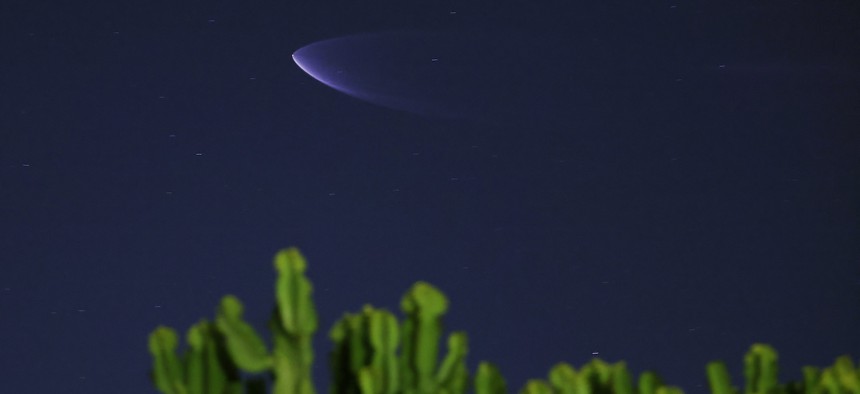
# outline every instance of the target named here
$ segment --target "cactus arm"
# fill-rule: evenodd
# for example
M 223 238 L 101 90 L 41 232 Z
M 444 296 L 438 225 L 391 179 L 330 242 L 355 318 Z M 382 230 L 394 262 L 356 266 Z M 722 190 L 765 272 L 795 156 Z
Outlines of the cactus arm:
M 351 348 L 347 342 L 350 339 L 346 320 L 348 315 L 337 321 L 329 332 L 329 338 L 334 344 L 333 349 L 329 356 L 329 368 L 332 374 L 331 379 L 330 394 L 349 392 L 350 379 L 353 375 L 348 360 Z
M 297 248 L 290 248 L 279 251 L 275 256 L 274 264 L 278 274 L 275 296 L 280 315 L 281 323 L 287 333 L 296 336 L 310 336 L 317 330 L 317 317 L 311 296 L 312 292 L 312 285 L 305 275 L 307 262 Z
M 185 355 L 186 374 L 185 378 L 188 394 L 203 394 L 206 386 L 206 345 L 204 335 L 200 326 L 205 323 L 201 322 L 192 326 L 188 331 L 186 335 L 186 341 L 189 345 L 188 350 Z
M 374 385 L 378 388 L 377 392 L 392 394 L 399 392 L 399 380 L 396 350 L 400 340 L 397 320 L 390 312 L 383 310 L 375 310 L 367 305 L 365 309 L 365 317 L 368 327 L 368 339 L 373 350 L 370 362 L 372 367 L 377 373 L 376 378 L 381 380 Z
M 778 388 L 778 378 L 777 353 L 771 346 L 763 344 L 754 344 L 744 358 L 744 372 L 746 380 L 745 394 L 767 394 Z
M 275 377 L 272 390 L 272 394 L 313 394 L 313 387 L 311 382 L 303 376 L 304 372 L 299 365 L 299 361 L 296 358 L 289 355 L 282 350 L 278 350 L 279 345 L 276 345 L 274 360 L 272 371 Z
M 466 389 L 468 378 L 468 370 L 465 364 L 468 351 L 468 338 L 465 332 L 453 332 L 448 339 L 448 351 L 446 356 L 440 366 L 436 376 L 436 381 L 439 387 L 444 389 L 451 394 L 462 394 Z
M 677 387 L 673 386 L 662 386 L 657 389 L 657 394 L 683 394 L 683 390 Z
M 186 341 L 189 345 L 189 350 L 186 356 L 186 381 L 189 394 L 209 394 L 224 393 L 228 379 L 227 374 L 218 359 L 215 335 L 210 324 L 204 320 L 191 327 L 186 336 Z
M 403 326 L 404 341 L 402 362 L 403 391 L 410 392 L 416 390 L 421 393 L 430 393 L 435 391 L 434 373 L 438 357 L 438 348 L 442 330 L 441 317 L 447 309 L 447 300 L 442 293 L 426 282 L 417 282 L 406 294 L 401 303 L 401 307 L 406 316 L 406 320 Z
M 152 378 L 157 389 L 163 393 L 168 394 L 185 394 L 184 379 L 183 369 L 180 361 L 176 354 L 176 349 L 178 345 L 178 337 L 174 329 L 164 326 L 159 326 L 150 334 L 148 347 L 150 352 L 153 357 L 153 367 Z
M 551 368 L 548 376 L 549 380 L 557 392 L 561 394 L 577 394 L 577 374 L 574 368 L 570 365 L 566 363 L 558 363 Z
M 523 388 L 520 392 L 520 394 L 553 394 L 553 390 L 551 386 L 546 382 L 542 380 L 538 379 L 529 379 Z
M 610 364 L 598 358 L 594 358 L 582 368 L 581 372 L 590 378 L 587 379 L 592 383 L 592 388 L 599 387 L 607 387 L 610 381 L 612 370 Z
M 656 394 L 658 388 L 662 386 L 663 383 L 659 376 L 653 371 L 645 371 L 640 374 L 638 382 L 639 394 Z
M 474 382 L 475 390 L 475 394 L 505 394 L 507 391 L 507 386 L 505 381 L 498 368 L 494 365 L 485 361 L 480 363 L 479 363 Z
M 820 380 L 820 369 L 816 367 L 810 366 L 806 366 L 802 368 L 803 383 L 802 383 L 804 390 L 804 394 L 815 394 L 816 383 Z
M 378 378 L 374 374 L 373 368 L 369 367 L 364 367 L 359 370 L 358 375 L 358 381 L 361 394 L 378 394 L 381 390 L 381 388 L 377 386 Z
M 361 369 L 365 367 L 372 351 L 367 344 L 367 325 L 365 324 L 366 316 L 361 314 L 354 314 L 346 316 L 344 321 L 349 333 L 348 342 L 348 372 L 357 376 Z
M 832 368 L 833 368 L 837 379 L 846 392 L 856 394 L 860 393 L 860 370 L 856 369 L 850 357 L 846 355 L 837 358 Z
M 731 382 L 730 376 L 725 364 L 719 361 L 712 361 L 706 365 L 706 372 L 710 389 L 712 394 L 734 394 L 735 392 Z
M 311 371 L 313 360 L 312 337 L 317 328 L 318 321 L 312 298 L 312 285 L 305 275 L 307 263 L 298 248 L 288 248 L 278 252 L 274 259 L 274 266 L 278 274 L 275 287 L 276 308 L 269 326 L 273 333 L 274 349 L 272 357 L 274 358 L 273 371 L 276 381 L 273 393 L 310 394 L 315 392 L 311 378 Z
M 612 392 L 616 394 L 634 394 L 632 379 L 630 374 L 624 362 L 619 362 L 612 365 L 611 383 L 612 387 Z
M 273 334 L 274 348 L 272 354 L 273 366 L 271 371 L 275 376 L 272 394 L 314 394 L 314 389 L 311 379 L 311 366 L 308 362 L 307 352 L 311 352 L 309 337 L 297 337 L 289 334 L 282 325 L 277 307 L 269 323 L 269 327 Z
M 416 331 L 415 323 L 412 319 L 406 318 L 402 324 L 401 330 L 403 338 L 401 349 L 401 356 L 399 360 L 399 367 L 401 380 L 401 384 L 404 394 L 413 394 L 417 385 L 417 376 L 411 361 L 415 356 L 415 343 L 413 339 Z
M 262 372 L 272 367 L 273 361 L 269 355 L 262 340 L 250 325 L 242 319 L 243 307 L 241 303 L 235 296 L 229 295 L 223 297 L 216 316 L 216 325 L 225 338 L 228 352 L 237 365 L 243 370 L 254 373 Z

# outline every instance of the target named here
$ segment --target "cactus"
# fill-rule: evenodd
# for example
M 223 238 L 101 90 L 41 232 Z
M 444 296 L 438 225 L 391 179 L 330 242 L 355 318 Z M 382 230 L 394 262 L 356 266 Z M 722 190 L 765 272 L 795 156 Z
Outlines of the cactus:
M 228 295 L 223 297 L 216 316 L 216 326 L 225 337 L 227 350 L 240 368 L 250 373 L 260 373 L 272 369 L 273 359 L 269 354 L 263 341 L 257 334 L 253 327 L 243 320 L 242 316 L 244 308 L 241 302 L 234 296 Z
M 445 296 L 432 286 L 424 282 L 418 282 L 406 293 L 401 302 L 401 309 L 406 315 L 406 320 L 403 324 L 403 355 L 401 359 L 401 375 L 404 393 L 431 393 L 435 391 L 435 381 L 434 376 L 438 354 L 438 344 L 442 333 L 441 316 L 447 311 L 447 300 Z
M 383 394 L 397 393 L 399 389 L 399 372 L 396 355 L 396 349 L 399 342 L 399 331 L 396 318 L 389 312 L 383 309 L 375 309 L 367 304 L 361 314 L 347 314 L 335 324 L 330 333 L 331 340 L 336 344 L 330 356 L 330 363 L 333 375 L 333 385 L 331 389 L 332 393 L 374 393 Z
M 277 253 L 273 262 L 278 275 L 275 287 L 275 306 L 268 326 L 272 334 L 273 350 L 268 350 L 263 340 L 243 318 L 243 304 L 233 295 L 222 297 L 213 323 L 202 320 L 189 329 L 186 336 L 187 347 L 182 357 L 177 356 L 178 336 L 172 328 L 159 326 L 150 334 L 148 347 L 153 359 L 151 378 L 156 388 L 166 394 L 262 394 L 267 390 L 265 377 L 271 377 L 271 394 L 315 394 L 310 368 L 314 360 L 311 339 L 317 328 L 317 316 L 312 300 L 312 285 L 305 276 L 306 262 L 297 249 L 289 248 Z M 507 384 L 496 366 L 482 361 L 472 381 L 467 368 L 468 340 L 465 332 L 452 332 L 447 339 L 447 352 L 440 362 L 439 343 L 443 334 L 442 318 L 449 305 L 445 295 L 427 282 L 416 282 L 404 295 L 400 305 L 405 317 L 401 325 L 390 311 L 365 305 L 360 313 L 345 314 L 328 333 L 335 346 L 329 358 L 332 375 L 331 394 L 463 394 L 473 386 L 475 394 L 507 394 Z M 745 394 L 860 394 L 860 371 L 849 356 L 841 356 L 827 368 L 804 367 L 802 381 L 780 384 L 778 380 L 778 354 L 770 345 L 754 344 L 744 358 Z M 559 363 L 550 369 L 547 380 L 531 379 L 519 392 L 523 394 L 683 394 L 679 388 L 666 385 L 654 372 L 644 371 L 635 383 L 623 360 L 612 364 L 594 358 L 577 370 L 569 364 Z M 738 394 L 724 362 L 714 361 L 705 366 L 711 394 Z M 240 371 L 259 375 L 242 379 Z
M 744 358 L 745 386 L 745 393 L 784 394 L 860 394 L 860 369 L 855 368 L 851 358 L 847 356 L 841 356 L 836 359 L 833 365 L 822 370 L 808 365 L 802 369 L 803 379 L 797 382 L 779 383 L 778 378 L 777 352 L 767 344 L 754 344 Z M 706 370 L 712 394 L 734 394 L 739 392 L 732 385 L 725 364 L 720 361 L 715 361 L 708 364 Z
M 171 328 L 160 326 L 150 335 L 149 346 L 154 359 L 154 366 L 152 377 L 158 389 L 164 393 L 173 394 L 207 394 L 242 393 L 242 385 L 235 366 L 225 353 L 223 339 L 209 322 L 202 320 L 188 330 L 186 341 L 190 347 L 181 361 L 175 353 L 178 342 L 177 333 Z
M 623 361 L 613 364 L 609 364 L 602 360 L 595 358 L 577 371 L 571 365 L 564 363 L 560 363 L 551 368 L 549 375 L 549 383 L 542 385 L 537 383 L 544 383 L 536 380 L 530 381 L 525 390 L 542 390 L 546 387 L 551 387 L 552 393 L 569 394 L 587 394 L 598 393 L 631 394 L 637 393 L 648 394 L 655 394 L 667 389 L 656 374 L 647 371 L 640 375 L 638 392 L 634 387 L 632 377 Z
M 770 394 L 779 392 L 781 390 L 778 383 L 778 362 L 777 352 L 770 346 L 763 344 L 754 344 L 744 359 L 744 373 L 746 380 L 745 394 Z
M 273 335 L 273 349 L 271 353 L 267 351 L 263 341 L 242 317 L 242 304 L 236 297 L 229 295 L 223 298 L 216 319 L 216 325 L 226 338 L 227 350 L 242 370 L 252 373 L 270 372 L 274 378 L 272 393 L 278 394 L 315 394 L 311 376 L 311 368 L 313 360 L 312 337 L 317 327 L 317 319 L 311 296 L 313 287 L 304 275 L 306 263 L 300 252 L 295 247 L 277 252 L 274 261 L 274 265 L 278 273 L 275 290 L 276 307 L 269 323 L 269 328 Z
M 307 265 L 305 260 L 297 248 L 291 248 L 280 251 L 276 256 L 274 264 L 278 274 L 275 293 L 276 308 L 268 327 L 273 332 L 274 346 L 273 353 L 275 364 L 273 370 L 275 381 L 273 392 L 277 394 L 314 394 L 315 390 L 312 382 L 311 371 L 313 360 L 312 338 L 317 328 L 317 315 L 311 296 L 313 289 L 311 284 L 304 274 Z
M 538 379 L 531 379 L 526 382 L 525 386 L 521 389 L 520 394 L 554 394 L 553 387 L 546 382 L 542 380 Z
M 223 297 L 217 311 L 214 325 L 203 320 L 189 330 L 187 341 L 189 346 L 182 361 L 176 355 L 178 340 L 174 330 L 166 327 L 158 327 L 150 336 L 149 348 L 154 360 L 152 378 L 157 388 L 164 394 L 208 394 L 241 393 L 243 389 L 239 376 L 238 369 L 250 373 L 270 373 L 274 378 L 272 392 L 278 394 L 314 394 L 314 389 L 311 378 L 311 365 L 313 361 L 311 338 L 316 329 L 316 313 L 311 299 L 312 287 L 304 275 L 307 263 L 296 248 L 281 250 L 275 257 L 274 264 L 278 274 L 275 296 L 277 305 L 269 325 L 273 335 L 274 348 L 270 354 L 263 340 L 243 318 L 243 305 L 237 297 L 230 295 Z M 265 393 L 265 381 L 260 378 L 246 380 L 244 386 L 247 393 Z
M 468 353 L 468 340 L 466 332 L 458 331 L 449 335 L 447 343 L 447 354 L 438 368 L 435 379 L 435 383 L 436 391 L 451 394 L 461 394 L 465 393 L 469 385 L 468 381 L 469 377 L 468 369 L 466 365 L 466 357 Z
M 656 394 L 660 387 L 664 386 L 662 379 L 653 371 L 645 371 L 641 373 L 638 382 L 638 388 L 640 394 Z
M 507 391 L 507 386 L 505 380 L 496 366 L 488 362 L 481 362 L 478 367 L 474 382 L 475 394 L 505 394 Z
M 186 363 L 187 367 L 186 378 L 189 393 L 241 393 L 242 386 L 239 380 L 239 375 L 233 362 L 224 354 L 223 339 L 211 324 L 204 320 L 189 329 L 186 340 L 190 349 L 187 355 Z
M 176 349 L 178 345 L 178 337 L 174 329 L 163 326 L 159 326 L 149 335 L 149 350 L 153 358 L 154 364 L 151 376 L 157 388 L 162 392 L 166 394 L 182 394 L 188 391 L 185 389 L 184 367 L 176 355 Z
M 814 384 L 807 386 L 807 392 L 817 393 L 840 394 L 860 394 L 860 368 L 856 369 L 850 357 L 846 356 L 842 356 L 837 358 L 833 365 L 822 370 Z
M 712 394 L 735 394 L 736 392 L 731 383 L 731 379 L 727 369 L 724 363 L 717 361 L 712 361 L 706 365 L 706 373 L 709 383 L 710 389 Z
M 333 374 L 333 393 L 389 394 L 400 393 L 435 393 L 462 394 L 468 387 L 468 371 L 465 363 L 468 347 L 466 333 L 454 332 L 448 337 L 448 353 L 438 366 L 439 342 L 442 333 L 441 318 L 447 308 L 447 301 L 442 293 L 427 283 L 417 282 L 405 295 L 401 304 L 406 317 L 400 330 L 394 315 L 385 310 L 366 305 L 360 314 L 347 314 L 335 324 L 330 333 L 330 337 L 336 344 L 330 358 Z M 396 352 L 402 332 L 402 355 L 398 357 Z

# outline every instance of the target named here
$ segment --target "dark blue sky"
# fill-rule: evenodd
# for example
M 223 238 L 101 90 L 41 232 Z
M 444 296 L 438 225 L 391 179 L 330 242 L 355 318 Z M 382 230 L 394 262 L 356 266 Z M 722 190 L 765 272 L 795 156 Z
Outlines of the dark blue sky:
M 272 255 L 281 247 L 299 246 L 307 257 L 322 325 L 316 342 L 318 389 L 324 390 L 328 327 L 343 313 L 367 302 L 396 310 L 403 292 L 418 279 L 436 284 L 452 300 L 446 327 L 470 333 L 470 361 L 489 360 L 499 365 L 513 391 L 562 360 L 581 365 L 595 352 L 608 361 L 626 360 L 633 370 L 652 369 L 692 393 L 703 392 L 705 362 L 721 357 L 737 372 L 744 352 L 754 342 L 768 342 L 780 351 L 785 377 L 797 377 L 801 364 L 825 365 L 842 353 L 860 354 L 860 62 L 859 8 L 850 2 L 732 6 L 710 2 L 517 3 L 413 5 L 402 2 L 338 5 L 320 2 L 104 2 L 100 5 L 55 1 L 0 4 L 0 368 L 8 392 L 150 393 L 147 334 L 160 323 L 184 330 L 202 317 L 210 318 L 222 294 L 234 293 L 248 305 L 248 319 L 262 328 L 273 301 Z M 428 118 L 375 106 L 336 92 L 304 74 L 289 57 L 299 47 L 330 37 L 399 29 L 507 31 L 552 38 L 543 64 L 558 62 L 558 100 L 547 103 L 520 101 L 480 122 Z M 513 78 L 489 66 L 486 77 L 498 91 L 528 92 L 536 76 Z M 513 55 L 528 42 L 512 42 Z

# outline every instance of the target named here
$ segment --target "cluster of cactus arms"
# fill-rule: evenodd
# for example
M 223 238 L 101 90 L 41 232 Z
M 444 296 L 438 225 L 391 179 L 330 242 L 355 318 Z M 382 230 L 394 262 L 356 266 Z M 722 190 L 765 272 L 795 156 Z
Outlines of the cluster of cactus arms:
M 222 298 L 213 323 L 203 319 L 189 329 L 186 336 L 187 347 L 181 357 L 177 355 L 179 340 L 175 330 L 160 325 L 149 336 L 149 350 L 153 357 L 152 382 L 164 394 L 315 394 L 310 369 L 314 360 L 311 340 L 317 329 L 317 317 L 312 298 L 312 285 L 305 275 L 306 261 L 297 249 L 291 248 L 277 252 L 274 263 L 278 274 L 275 294 L 276 304 L 269 323 L 273 346 L 269 351 L 263 340 L 243 318 L 243 304 L 231 294 Z M 404 317 L 401 323 L 391 312 L 366 305 L 361 312 L 344 315 L 328 333 L 335 346 L 330 356 L 331 378 L 330 394 L 505 394 L 509 390 L 498 368 L 489 362 L 480 362 L 473 377 L 467 367 L 468 340 L 465 332 L 452 332 L 447 339 L 447 351 L 441 359 L 439 346 L 443 333 L 442 318 L 448 307 L 447 297 L 429 283 L 418 282 L 407 291 L 400 304 Z M 780 384 L 777 374 L 777 352 L 768 345 L 754 344 L 744 359 L 745 384 L 741 389 L 733 386 L 725 364 L 719 361 L 708 363 L 706 373 L 712 394 L 860 394 L 860 370 L 847 355 L 840 357 L 828 368 L 804 367 L 802 381 Z M 635 380 L 623 361 L 612 364 L 594 359 L 577 370 L 564 362 L 552 367 L 546 379 L 530 379 L 519 392 L 523 394 L 682 394 L 682 389 L 664 384 L 655 373 L 646 370 Z
M 778 381 L 778 355 L 775 349 L 765 344 L 754 344 L 744 358 L 744 369 L 745 385 L 742 391 L 733 386 L 725 364 L 720 361 L 709 362 L 705 369 L 712 394 L 860 394 L 860 365 L 855 366 L 850 356 L 844 355 L 836 358 L 834 364 L 823 369 L 811 366 L 802 367 L 802 380 L 790 382 L 783 384 Z
M 396 318 L 391 312 L 366 305 L 361 313 L 347 314 L 335 324 L 330 333 L 335 346 L 330 358 L 333 381 L 332 392 L 362 394 L 429 393 L 463 393 L 467 387 L 468 373 L 466 365 L 467 343 L 466 333 L 454 332 L 448 337 L 448 353 L 437 367 L 439 341 L 442 335 L 441 319 L 447 308 L 447 301 L 444 295 L 427 283 L 417 282 L 407 293 L 400 304 L 407 317 L 401 327 Z M 401 355 L 396 354 L 403 336 Z
M 204 320 L 191 328 L 187 336 L 188 347 L 182 359 L 176 356 L 177 336 L 173 329 L 161 326 L 151 333 L 148 346 L 155 362 L 151 375 L 157 388 L 165 394 L 266 393 L 266 379 L 261 377 L 242 380 L 240 372 L 271 375 L 272 387 L 271 392 L 279 394 L 315 394 L 310 370 L 313 362 L 312 338 L 317 329 L 317 316 L 311 296 L 312 285 L 305 275 L 306 261 L 296 248 L 281 250 L 275 257 L 274 264 L 278 274 L 275 293 L 276 305 L 268 325 L 272 334 L 273 348 L 270 352 L 259 335 L 243 318 L 243 305 L 236 296 L 228 295 L 221 300 L 214 324 Z

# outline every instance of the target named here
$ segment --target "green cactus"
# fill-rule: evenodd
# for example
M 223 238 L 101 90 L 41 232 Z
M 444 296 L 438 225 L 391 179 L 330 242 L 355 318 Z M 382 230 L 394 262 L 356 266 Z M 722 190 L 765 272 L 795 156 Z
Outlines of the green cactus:
M 608 364 L 602 360 L 595 358 L 577 371 L 567 363 L 559 363 L 552 367 L 549 373 L 549 383 L 554 393 L 565 394 L 633 394 L 637 393 L 648 394 L 654 394 L 659 393 L 661 389 L 667 389 L 656 374 L 647 371 L 640 375 L 638 389 L 634 388 L 632 376 L 623 361 L 612 364 Z M 536 385 L 532 389 L 541 389 L 542 386 Z
M 827 394 L 860 394 L 860 369 L 855 368 L 853 362 L 849 356 L 841 356 L 835 360 L 833 365 L 822 370 L 820 374 L 816 374 L 817 380 L 812 384 L 807 386 L 807 392 Z
M 390 394 L 399 393 L 437 393 L 460 394 L 465 392 L 469 385 L 467 368 L 465 363 L 468 347 L 466 334 L 462 332 L 452 333 L 448 339 L 448 352 L 438 367 L 439 341 L 442 331 L 441 318 L 447 308 L 447 301 L 442 293 L 427 283 L 418 282 L 403 297 L 402 308 L 407 316 L 400 330 L 396 319 L 390 312 L 367 305 L 360 314 L 347 314 L 335 324 L 330 333 L 330 337 L 336 344 L 330 358 L 333 374 L 332 393 Z M 400 358 L 396 353 L 402 331 L 402 350 Z
M 313 384 L 311 374 L 313 359 L 312 338 L 317 329 L 317 317 L 312 298 L 313 287 L 305 275 L 307 263 L 297 248 L 290 248 L 279 251 L 275 257 L 274 264 L 278 274 L 275 293 L 276 305 L 269 327 L 273 334 L 274 347 L 273 351 L 274 363 L 273 373 L 275 378 L 273 394 L 314 394 L 315 390 Z
M 553 387 L 545 381 L 538 379 L 531 379 L 526 382 L 524 387 L 520 390 L 520 394 L 553 394 L 554 392 Z
M 209 322 L 203 320 L 189 329 L 186 340 L 189 345 L 189 350 L 186 354 L 186 381 L 188 385 L 188 393 L 193 394 L 212 393 L 210 394 L 233 393 L 238 394 L 242 392 L 242 386 L 236 366 L 226 355 L 223 342 L 223 338 Z
M 401 308 L 407 318 L 403 324 L 403 355 L 401 359 L 401 374 L 403 389 L 406 393 L 434 393 L 436 388 L 434 376 L 438 355 L 438 347 L 442 332 L 441 316 L 447 311 L 447 300 L 444 295 L 428 283 L 418 282 L 406 293 L 401 302 Z
M 153 358 L 153 368 L 151 376 L 158 390 L 166 394 L 186 394 L 184 374 L 184 368 L 176 354 L 176 349 L 178 345 L 178 337 L 174 329 L 163 326 L 159 326 L 149 335 L 149 350 Z
M 803 381 L 799 382 L 795 382 L 793 385 L 793 392 L 800 394 L 812 394 L 816 392 L 815 388 L 816 384 L 820 379 L 820 369 L 812 366 L 806 366 L 802 368 Z
M 560 394 L 576 394 L 588 388 L 583 385 L 587 385 L 587 382 L 583 380 L 576 372 L 573 367 L 565 363 L 558 363 L 550 369 L 549 376 L 549 380 Z
M 244 308 L 240 300 L 231 294 L 223 297 L 217 312 L 215 322 L 218 329 L 225 336 L 228 352 L 239 367 L 243 370 L 253 373 L 260 373 L 271 369 L 273 365 L 273 358 L 269 355 L 265 344 L 251 325 L 244 321 L 242 316 Z
M 174 330 L 163 326 L 157 328 L 150 336 L 150 350 L 154 359 L 154 367 L 152 377 L 158 389 L 164 393 L 173 394 L 214 394 L 241 393 L 243 387 L 234 364 L 226 355 L 222 338 L 210 323 L 204 320 L 189 328 L 186 339 L 189 346 L 182 360 L 176 356 L 176 348 L 178 344 L 178 336 Z
M 778 383 L 778 354 L 771 346 L 764 344 L 754 344 L 744 358 L 744 369 L 746 380 L 744 393 L 790 394 L 860 394 L 860 369 L 856 369 L 850 357 L 842 356 L 836 359 L 833 365 L 822 370 L 815 367 L 807 366 L 802 369 L 803 380 L 784 384 Z M 735 394 L 739 391 L 732 386 L 729 375 L 724 364 L 718 360 L 708 364 L 706 369 L 712 394 Z
M 744 358 L 744 373 L 746 381 L 745 394 L 771 394 L 780 392 L 781 389 L 778 382 L 778 358 L 777 353 L 771 346 L 764 344 L 754 344 Z
M 177 356 L 178 336 L 173 329 L 159 325 L 150 335 L 148 346 L 153 359 L 151 378 L 156 388 L 166 394 L 262 394 L 267 390 L 265 377 L 271 377 L 271 394 L 315 394 L 310 368 L 314 360 L 311 340 L 318 323 L 312 299 L 312 285 L 305 276 L 306 262 L 297 249 L 289 248 L 277 253 L 273 262 L 278 275 L 275 287 L 276 303 L 268 326 L 272 334 L 273 349 L 269 352 L 263 340 L 243 318 L 243 304 L 233 295 L 222 297 L 213 324 L 203 319 L 189 329 L 186 336 L 187 347 L 182 357 Z M 335 346 L 329 358 L 332 374 L 331 394 L 463 394 L 473 386 L 475 394 L 506 394 L 508 387 L 497 367 L 487 362 L 481 362 L 472 381 L 467 368 L 468 340 L 465 332 L 453 332 L 447 338 L 447 352 L 440 362 L 439 343 L 443 332 L 442 318 L 449 305 L 445 295 L 428 283 L 418 281 L 406 292 L 400 304 L 405 320 L 400 324 L 391 312 L 366 305 L 360 313 L 345 314 L 328 333 Z M 778 380 L 778 354 L 770 345 L 754 344 L 744 358 L 745 394 L 860 394 L 860 371 L 848 356 L 841 356 L 827 368 L 804 367 L 802 381 L 780 384 Z M 563 362 L 550 368 L 548 380 L 530 379 L 519 392 L 525 394 L 683 394 L 679 388 L 666 385 L 654 372 L 644 371 L 636 383 L 623 361 L 612 364 L 594 358 L 577 370 Z M 738 394 L 724 363 L 715 360 L 705 367 L 711 394 Z M 259 376 L 241 378 L 239 370 Z
M 619 394 L 634 394 L 634 389 L 631 375 L 627 369 L 624 361 L 613 364 L 612 377 L 612 392 Z
M 706 373 L 710 388 L 712 394 L 735 394 L 736 392 L 732 385 L 730 376 L 724 363 L 720 361 L 712 361 L 706 365 Z
M 450 394 L 460 394 L 465 393 L 469 385 L 468 381 L 469 377 L 468 369 L 466 365 L 466 357 L 468 353 L 468 337 L 464 331 L 453 332 L 448 338 L 447 345 L 447 354 L 440 365 L 435 378 L 437 390 L 443 392 Z
M 488 362 L 481 362 L 478 367 L 474 382 L 475 394 L 505 394 L 507 391 L 507 386 L 505 380 L 496 366 Z
M 330 359 L 333 375 L 332 393 L 351 393 L 382 394 L 397 393 L 399 389 L 399 369 L 396 354 L 399 338 L 399 330 L 396 318 L 389 312 L 383 309 L 375 309 L 367 304 L 361 314 L 347 314 L 335 324 L 330 333 L 330 337 L 335 344 Z
M 653 371 L 644 371 L 640 376 L 638 380 L 638 388 L 640 394 L 657 394 L 658 389 L 664 386 L 662 379 Z
M 661 387 L 657 389 L 657 394 L 683 394 L 683 390 L 677 387 L 673 386 L 661 386 Z
M 237 368 L 250 373 L 270 373 L 274 378 L 272 392 L 276 394 L 314 394 L 314 389 L 311 378 L 311 366 L 313 359 L 311 340 L 316 328 L 316 313 L 311 298 L 312 286 L 305 276 L 306 262 L 296 248 L 281 250 L 275 257 L 274 264 L 278 274 L 275 296 L 277 304 L 269 326 L 273 335 L 274 350 L 269 353 L 263 340 L 243 318 L 243 306 L 239 299 L 231 295 L 223 297 L 217 311 L 214 326 L 204 321 L 190 328 L 187 340 L 189 347 L 182 361 L 176 355 L 178 340 L 174 331 L 166 327 L 159 327 L 150 336 L 150 349 L 154 362 L 152 378 L 157 388 L 165 394 L 242 393 L 242 387 Z M 260 378 L 245 380 L 245 390 L 249 393 L 261 393 L 265 391 L 265 382 Z

